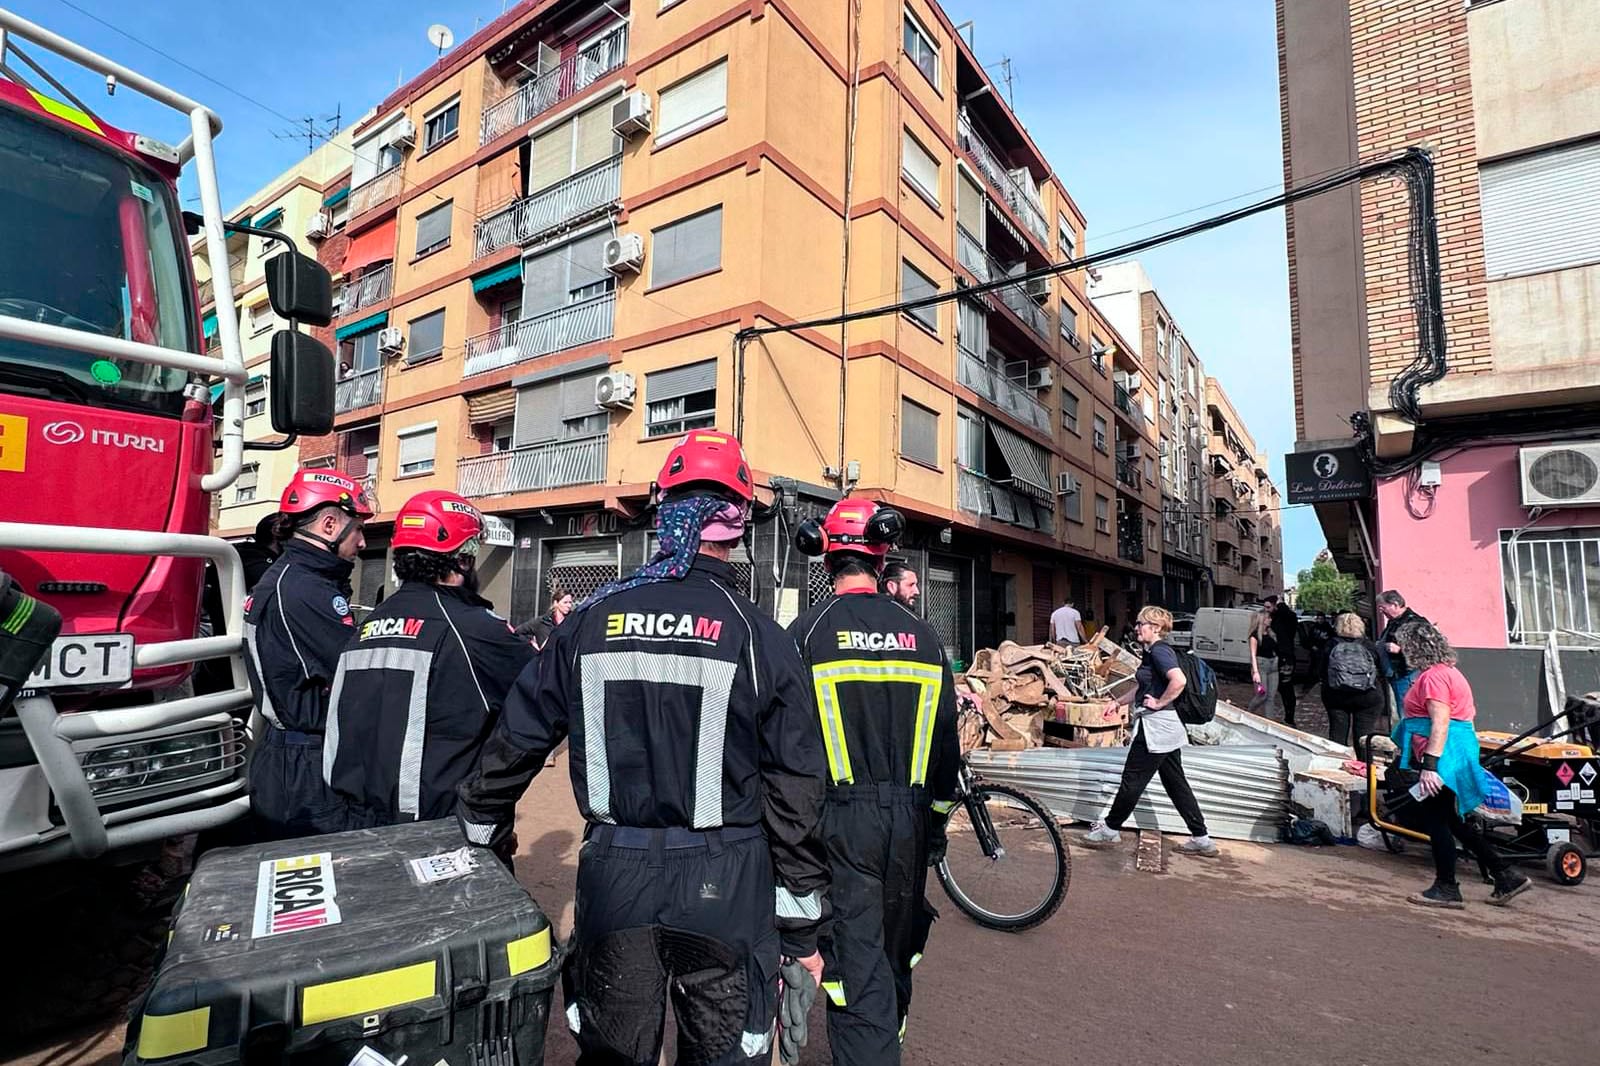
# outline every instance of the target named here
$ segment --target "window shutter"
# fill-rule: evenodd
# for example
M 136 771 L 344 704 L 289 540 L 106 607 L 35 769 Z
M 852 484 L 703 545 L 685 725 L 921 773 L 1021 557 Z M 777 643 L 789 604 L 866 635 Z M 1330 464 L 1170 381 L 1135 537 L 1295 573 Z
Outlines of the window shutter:
M 552 545 L 550 562 L 551 568 L 570 568 L 592 566 L 617 566 L 619 542 L 614 536 L 561 542 Z
M 451 233 L 453 210 L 453 204 L 448 202 L 419 216 L 417 222 L 416 251 L 420 253 L 449 239 Z
M 522 313 L 524 318 L 552 310 L 566 303 L 568 291 L 565 282 L 567 276 L 566 247 L 524 259 L 523 274 Z
M 596 377 L 592 375 L 578 375 L 560 379 L 561 402 L 561 419 L 566 420 L 586 417 L 596 413 L 600 410 L 594 403 L 594 393 Z
M 903 142 L 902 165 L 906 172 L 917 185 L 937 202 L 941 200 L 940 169 L 938 161 L 925 150 L 909 131 L 903 131 Z
M 667 136 L 726 107 L 727 91 L 727 62 L 725 60 L 661 92 L 659 102 L 660 119 L 658 137 Z
M 564 179 L 572 173 L 574 122 L 567 122 L 540 135 L 533 140 L 530 157 L 529 191 L 539 191 Z
M 1501 163 L 1482 165 L 1480 175 L 1486 273 L 1489 278 L 1536 273 L 1566 268 L 1600 260 L 1600 141 L 1549 150 Z
M 657 286 L 711 271 L 719 267 L 721 262 L 722 224 L 722 209 L 720 205 L 714 209 L 670 224 L 653 231 L 651 284 Z
M 646 378 L 646 400 L 650 403 L 657 403 L 716 389 L 717 360 L 712 360 L 668 369 L 649 374 Z
M 436 430 L 430 429 L 400 436 L 399 440 L 398 459 L 400 468 L 433 459 L 435 454 Z
M 958 223 L 981 242 L 985 234 L 985 220 L 984 195 L 981 189 L 963 172 L 959 174 L 958 187 Z
M 518 390 L 516 401 L 513 442 L 516 447 L 557 439 L 561 418 L 561 381 L 541 382 Z
M 605 229 L 579 239 L 556 253 L 558 257 L 565 256 L 569 264 L 569 275 L 568 290 L 574 290 L 603 281 L 611 276 L 604 268 L 604 248 L 611 235 L 609 229 Z
M 611 110 L 613 101 L 608 101 L 583 112 L 574 121 L 575 155 L 574 171 L 581 171 L 608 159 L 619 150 L 618 139 L 611 126 Z
M 901 451 L 904 456 L 932 465 L 938 465 L 938 418 L 937 413 L 903 397 L 901 408 Z

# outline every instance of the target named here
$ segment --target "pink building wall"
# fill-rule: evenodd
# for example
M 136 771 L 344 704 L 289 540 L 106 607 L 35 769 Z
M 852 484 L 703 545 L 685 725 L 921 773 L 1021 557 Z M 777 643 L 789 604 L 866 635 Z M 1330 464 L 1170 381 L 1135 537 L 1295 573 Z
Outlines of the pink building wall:
M 1399 589 L 1412 607 L 1439 625 L 1451 642 L 1459 647 L 1500 648 L 1507 647 L 1500 547 L 1501 530 L 1516 530 L 1528 524 L 1530 512 L 1521 506 L 1518 445 L 1489 445 L 1469 449 L 1441 460 L 1442 476 L 1431 517 L 1418 520 L 1407 511 L 1405 478 L 1379 483 L 1377 547 L 1380 589 Z M 1546 511 L 1535 529 L 1553 529 L 1600 525 L 1600 507 Z M 1421 496 L 1413 501 L 1419 511 L 1427 509 Z

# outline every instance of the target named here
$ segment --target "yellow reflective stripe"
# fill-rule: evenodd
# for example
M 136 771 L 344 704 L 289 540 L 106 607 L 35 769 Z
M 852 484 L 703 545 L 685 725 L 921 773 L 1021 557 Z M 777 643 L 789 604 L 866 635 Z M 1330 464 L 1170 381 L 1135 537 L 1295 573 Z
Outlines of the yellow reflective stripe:
M 86 113 L 78 109 L 30 90 L 30 94 L 42 109 L 54 116 L 76 125 L 99 136 L 105 136 L 103 129 Z
M 926 780 L 937 708 L 942 688 L 942 672 L 930 683 L 921 685 L 919 706 L 914 743 L 910 785 L 915 786 L 925 785 Z
M 838 1007 L 845 1007 L 847 1003 L 842 981 L 830 981 L 824 980 L 821 986 L 833 1004 Z
M 853 781 L 839 711 L 838 685 L 848 683 L 866 683 L 898 682 L 918 685 L 918 710 L 910 762 L 909 785 L 918 786 L 925 784 L 937 706 L 942 689 L 942 666 L 907 660 L 840 660 L 818 665 L 813 670 L 819 712 L 822 716 L 824 737 L 834 781 L 837 785 Z M 836 759 L 831 730 L 836 730 L 840 758 Z
M 509 972 L 510 976 L 516 976 L 541 966 L 548 962 L 551 956 L 551 932 L 548 926 L 538 932 L 511 942 L 506 945 Z
M 141 1022 L 136 1057 L 142 1060 L 154 1060 L 206 1048 L 208 1041 L 210 1007 L 206 1006 L 170 1015 L 144 1015 Z
M 924 953 L 918 952 L 911 957 L 909 965 L 910 968 L 915 968 L 922 959 Z
M 908 1020 L 908 1016 L 902 1019 L 898 1034 L 899 1041 L 903 1044 L 905 1037 L 906 1029 Z
M 936 813 L 943 814 L 948 814 L 956 804 L 956 800 L 941 801 L 937 800 L 932 802 L 931 806 Z
M 306 1026 L 341 1018 L 364 1015 L 434 996 L 436 992 L 436 962 L 428 961 L 383 972 L 306 987 L 302 990 L 301 1025 Z

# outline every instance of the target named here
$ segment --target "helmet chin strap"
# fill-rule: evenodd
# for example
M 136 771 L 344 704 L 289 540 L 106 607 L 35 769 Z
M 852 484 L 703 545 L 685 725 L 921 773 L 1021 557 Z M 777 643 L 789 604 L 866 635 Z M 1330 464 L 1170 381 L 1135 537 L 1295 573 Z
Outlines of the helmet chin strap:
M 336 537 L 330 540 L 312 531 L 310 522 L 296 529 L 296 534 L 319 544 L 331 553 L 337 556 L 343 544 L 357 528 L 357 521 L 352 517 L 347 515 L 344 526 Z

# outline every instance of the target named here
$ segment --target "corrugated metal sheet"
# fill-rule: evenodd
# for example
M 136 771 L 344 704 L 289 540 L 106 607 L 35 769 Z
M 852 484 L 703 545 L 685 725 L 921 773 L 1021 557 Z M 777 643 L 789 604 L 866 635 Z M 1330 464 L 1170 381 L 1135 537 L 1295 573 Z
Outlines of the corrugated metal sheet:
M 1502 162 L 1485 164 L 1479 169 L 1486 273 L 1489 278 L 1532 274 L 1600 261 L 1600 140 L 1548 150 Z
M 1287 763 L 1278 748 L 1266 745 L 1240 745 L 1217 747 L 1190 746 L 1183 750 L 1183 767 L 1213 837 L 1268 843 L 1277 841 L 1279 829 L 1291 819 Z M 1127 748 L 1043 748 L 1020 752 L 973 751 L 970 757 L 972 768 L 984 779 L 1019 787 L 1033 794 L 1062 819 L 1087 823 L 1104 815 L 1117 791 Z M 1123 829 L 1152 828 L 1182 834 L 1187 829 L 1157 780 L 1152 780 Z

